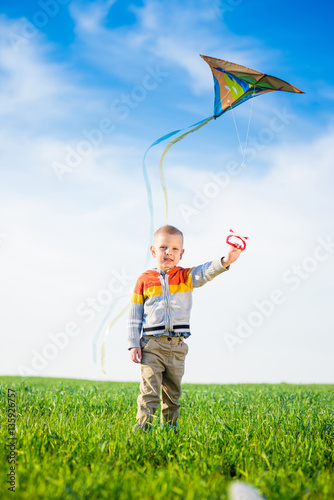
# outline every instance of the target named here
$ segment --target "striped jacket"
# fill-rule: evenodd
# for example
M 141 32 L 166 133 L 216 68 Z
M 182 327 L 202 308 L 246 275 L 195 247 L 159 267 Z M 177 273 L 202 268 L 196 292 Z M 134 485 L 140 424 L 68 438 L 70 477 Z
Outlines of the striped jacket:
M 137 280 L 131 300 L 128 321 L 128 340 L 129 348 L 140 347 L 140 335 L 160 335 L 168 332 L 181 333 L 186 337 L 190 335 L 190 328 L 189 324 L 193 289 L 201 286 L 228 269 L 223 267 L 221 259 L 217 259 L 192 268 L 184 268 L 176 266 L 165 272 L 156 268 L 144 272 Z

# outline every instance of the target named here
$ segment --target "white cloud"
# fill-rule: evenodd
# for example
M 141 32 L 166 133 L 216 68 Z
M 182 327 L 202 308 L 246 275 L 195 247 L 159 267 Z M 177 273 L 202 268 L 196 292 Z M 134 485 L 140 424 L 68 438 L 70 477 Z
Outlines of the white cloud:
M 6 115 L 16 113 L 19 108 L 23 116 L 26 110 L 31 113 L 32 109 L 39 113 L 41 112 L 45 101 L 52 100 L 73 88 L 69 83 L 64 81 L 64 68 L 60 64 L 52 63 L 48 63 L 48 56 L 51 51 L 51 46 L 45 42 L 43 45 L 38 44 L 42 36 L 38 34 L 31 40 L 26 40 L 26 43 L 21 46 L 19 50 L 14 50 L 13 46 L 8 42 L 9 34 L 19 30 L 20 23 L 17 21 L 9 21 L 3 15 L 0 19 L 0 26 L 2 33 L 2 42 L 0 46 L 0 62 L 2 70 L 1 85 L 2 83 L 2 90 L 0 98 L 0 105 L 1 113 Z M 54 111 L 51 106 L 47 112 L 51 113 Z
M 112 15 L 112 1 L 105 4 L 95 3 L 86 7 L 72 4 L 70 9 L 75 23 L 79 47 L 84 46 L 80 50 L 84 57 L 89 59 L 91 64 L 97 65 L 107 71 L 109 67 L 112 72 L 123 80 L 135 83 L 146 65 L 159 62 L 162 67 L 177 74 L 183 85 L 190 88 L 195 94 L 201 94 L 212 90 L 212 78 L 204 62 L 199 57 L 199 53 L 219 57 L 242 64 L 254 65 L 263 63 L 273 56 L 273 50 L 268 51 L 257 39 L 235 35 L 230 32 L 216 13 L 214 4 L 203 2 L 197 5 L 196 9 L 190 9 L 178 2 L 168 2 L 168 9 L 164 3 L 149 0 L 141 7 L 128 7 L 137 15 L 137 24 L 128 29 L 121 27 L 110 30 L 105 27 L 104 20 L 107 12 Z M 173 37 L 169 30 L 173 25 Z M 100 58 L 95 58 L 98 51 Z M 185 73 L 180 74 L 179 68 Z
M 71 3 L 70 8 L 73 16 L 77 22 L 77 30 L 82 31 L 96 35 L 99 31 L 108 13 L 112 7 L 116 0 L 108 0 L 104 1 L 99 1 L 92 3 L 88 4 L 80 3 Z

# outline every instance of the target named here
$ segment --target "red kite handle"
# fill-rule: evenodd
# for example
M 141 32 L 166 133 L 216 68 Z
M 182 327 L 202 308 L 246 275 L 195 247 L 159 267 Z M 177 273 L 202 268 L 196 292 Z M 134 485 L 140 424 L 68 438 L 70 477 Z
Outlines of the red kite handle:
M 237 248 L 237 246 L 235 242 L 231 242 L 230 239 L 232 238 L 240 240 L 242 246 L 241 251 L 245 250 L 246 246 L 246 240 L 249 238 L 234 232 L 231 228 L 230 231 L 231 234 L 228 235 L 226 239 L 226 243 L 227 243 L 235 248 Z

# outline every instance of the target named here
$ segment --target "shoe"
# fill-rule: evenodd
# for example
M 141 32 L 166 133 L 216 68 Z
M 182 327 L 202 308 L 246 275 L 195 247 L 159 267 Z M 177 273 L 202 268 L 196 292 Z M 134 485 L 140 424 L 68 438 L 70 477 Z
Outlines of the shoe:
M 138 424 L 137 424 L 133 426 L 133 431 L 138 432 L 142 430 L 145 431 L 152 431 L 152 424 L 150 423 L 146 423 L 142 425 Z
M 170 422 L 166 423 L 162 423 L 160 426 L 161 431 L 163 429 L 173 430 L 174 434 L 177 435 L 177 429 L 178 423 L 176 422 Z
M 170 425 L 173 430 L 175 435 L 179 434 L 177 433 L 177 429 L 178 423 L 176 422 L 172 422 Z

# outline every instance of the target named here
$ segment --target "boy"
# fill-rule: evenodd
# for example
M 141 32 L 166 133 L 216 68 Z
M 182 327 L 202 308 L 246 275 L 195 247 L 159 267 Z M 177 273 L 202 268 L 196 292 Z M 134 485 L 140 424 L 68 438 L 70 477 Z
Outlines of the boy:
M 137 420 L 139 427 L 146 429 L 150 428 L 154 414 L 160 402 L 160 390 L 162 399 L 161 412 L 161 424 L 165 421 L 176 429 L 179 412 L 179 399 L 181 395 L 181 380 L 184 373 L 185 357 L 188 351 L 188 347 L 184 340 L 190 336 L 189 322 L 193 288 L 201 286 L 226 270 L 239 256 L 241 252 L 240 246 L 232 247 L 225 257 L 191 268 L 184 268 L 177 266 L 184 253 L 182 232 L 170 225 L 164 225 L 154 233 L 153 244 L 150 248 L 152 255 L 156 260 L 157 267 L 144 272 L 137 280 L 131 301 L 128 322 L 128 338 L 131 360 L 136 363 L 141 363 L 141 375 L 140 394 L 137 401 L 138 405 Z

